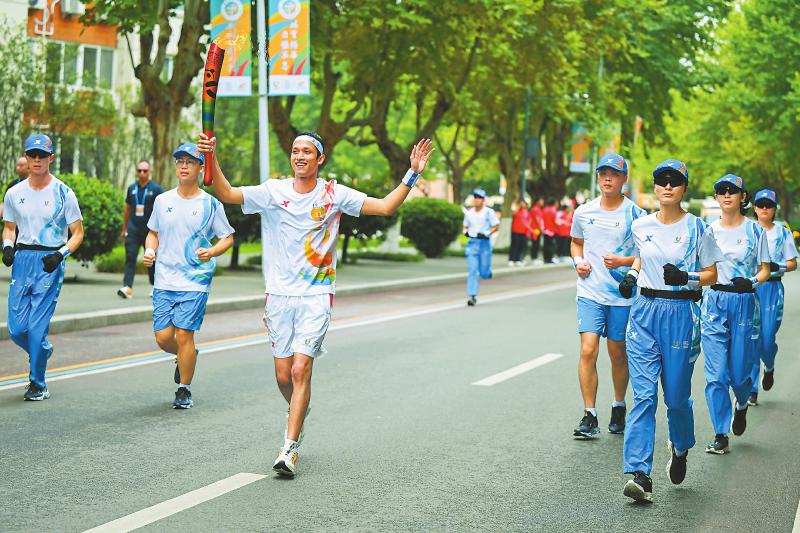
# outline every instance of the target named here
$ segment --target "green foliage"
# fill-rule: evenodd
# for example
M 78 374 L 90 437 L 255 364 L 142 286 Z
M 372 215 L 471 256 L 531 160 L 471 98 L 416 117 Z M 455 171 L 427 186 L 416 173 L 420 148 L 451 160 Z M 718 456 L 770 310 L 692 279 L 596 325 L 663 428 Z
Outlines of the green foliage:
M 84 239 L 81 245 L 71 257 L 85 263 L 91 261 L 96 257 L 111 251 L 118 242 L 120 228 L 123 222 L 124 198 L 109 182 L 88 177 L 84 173 L 61 175 L 59 178 L 72 189 L 78 200 L 83 218 Z
M 451 242 L 461 233 L 463 218 L 463 213 L 460 207 L 443 200 L 431 198 L 417 198 L 405 203 L 400 210 L 402 218 L 401 229 L 401 234 L 412 242 L 417 249 L 427 257 L 440 257 Z
M 96 257 L 93 262 L 97 272 L 108 273 L 123 273 L 126 259 L 124 245 L 118 245 L 109 252 L 105 254 Z M 147 269 L 141 261 L 138 261 L 136 267 L 136 274 L 147 274 Z
M 424 261 L 424 256 L 416 253 L 403 253 L 381 252 L 373 250 L 355 250 L 350 253 L 350 261 L 355 262 L 359 259 L 364 259 L 388 261 L 399 262 L 420 262 Z

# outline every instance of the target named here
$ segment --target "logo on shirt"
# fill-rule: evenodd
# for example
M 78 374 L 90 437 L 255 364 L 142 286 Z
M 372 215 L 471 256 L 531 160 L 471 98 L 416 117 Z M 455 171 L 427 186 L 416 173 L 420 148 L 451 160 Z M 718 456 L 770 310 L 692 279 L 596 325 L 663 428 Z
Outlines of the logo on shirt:
M 590 225 L 594 225 L 596 219 L 592 218 L 589 218 L 589 220 L 588 224 Z
M 620 223 L 618 220 L 615 224 L 615 227 L 618 227 L 616 228 L 620 227 Z
M 192 212 L 192 216 L 197 216 L 198 212 L 197 210 L 196 210 Z
M 680 236 L 676 236 L 674 240 L 674 243 L 678 244 L 682 242 L 682 236 L 678 235 Z
M 167 207 L 166 212 L 168 213 L 172 213 L 173 211 L 173 207 Z
M 25 203 L 25 198 L 23 197 L 21 198 L 20 198 L 18 203 L 20 204 L 20 205 Z
M 49 206 L 49 202 L 50 204 L 49 200 L 45 200 L 47 201 L 44 201 L 44 205 L 45 207 Z
M 738 239 L 737 239 L 736 243 L 737 245 L 741 245 L 743 244 L 743 240 L 740 238 Z
M 282 206 L 286 208 L 289 205 L 290 201 L 286 200 L 281 202 L 280 202 Z
M 652 234 L 649 234 L 645 236 L 645 241 L 643 242 L 652 242 L 653 236 Z

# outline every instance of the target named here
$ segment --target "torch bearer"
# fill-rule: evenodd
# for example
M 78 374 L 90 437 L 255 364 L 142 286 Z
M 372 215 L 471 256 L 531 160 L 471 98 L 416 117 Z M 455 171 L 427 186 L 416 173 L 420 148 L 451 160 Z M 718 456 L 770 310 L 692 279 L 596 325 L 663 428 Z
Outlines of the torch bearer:
M 209 48 L 205 67 L 202 94 L 202 126 L 204 134 L 211 138 L 213 134 L 215 107 L 218 85 L 224 58 L 225 50 L 221 48 L 216 44 L 212 43 Z M 213 153 L 209 153 L 206 157 L 203 182 L 205 186 L 210 186 L 212 182 L 212 175 L 211 168 L 213 164 Z

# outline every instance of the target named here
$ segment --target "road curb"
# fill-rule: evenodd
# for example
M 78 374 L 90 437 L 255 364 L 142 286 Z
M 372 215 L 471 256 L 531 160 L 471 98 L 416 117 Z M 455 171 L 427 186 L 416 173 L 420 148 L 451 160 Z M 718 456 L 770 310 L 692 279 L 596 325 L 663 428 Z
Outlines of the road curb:
M 50 333 L 55 334 L 144 321 L 152 320 L 152 306 L 144 306 L 110 309 L 84 313 L 78 313 L 54 317 L 50 323 Z M 465 280 L 466 272 L 379 282 L 348 286 L 337 289 L 337 297 L 385 292 L 400 289 L 421 288 Z M 260 295 L 220 298 L 209 298 L 205 312 L 210 313 L 261 308 L 264 304 L 264 294 Z M 499 268 L 493 272 L 493 277 L 502 277 L 545 270 L 572 267 L 571 263 L 556 263 L 544 265 Z M 7 322 L 1 322 L 0 327 L 0 341 L 9 339 Z

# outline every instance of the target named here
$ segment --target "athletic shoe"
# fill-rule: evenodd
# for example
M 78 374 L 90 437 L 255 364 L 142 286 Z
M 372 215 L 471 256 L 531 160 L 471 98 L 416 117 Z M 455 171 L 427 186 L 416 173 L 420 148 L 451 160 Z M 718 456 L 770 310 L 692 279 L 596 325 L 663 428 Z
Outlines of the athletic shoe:
M 717 434 L 712 442 L 706 446 L 706 452 L 708 453 L 717 454 L 721 455 L 729 452 L 729 440 L 727 436 L 719 434 Z
M 734 415 L 731 427 L 733 433 L 738 436 L 742 435 L 746 429 L 746 420 L 747 406 L 745 406 L 745 409 L 740 410 L 736 408 L 734 410 Z
M 763 390 L 770 390 L 774 383 L 774 369 L 771 371 L 767 371 L 765 370 L 763 375 L 762 382 L 762 386 Z
M 129 299 L 133 297 L 133 292 L 131 288 L 127 286 L 124 286 L 119 289 L 118 288 L 117 294 L 118 296 L 124 299 Z
M 757 406 L 758 404 L 758 393 L 752 392 L 754 393 L 750 393 L 747 404 L 749 405 L 747 406 Z
M 631 498 L 636 501 L 645 502 L 652 502 L 652 481 L 650 477 L 639 471 L 634 473 L 634 477 L 625 484 L 623 494 L 627 497 Z
M 32 381 L 28 385 L 25 393 L 23 399 L 26 401 L 39 401 L 47 399 L 51 396 L 46 386 L 42 388 Z
M 470 306 L 474 306 L 478 303 L 477 302 L 476 296 L 470 296 L 467 301 L 467 305 Z
M 586 410 L 584 415 L 578 426 L 575 429 L 573 434 L 575 437 L 588 439 L 593 437 L 599 433 L 597 417 Z
M 191 392 L 185 387 L 179 387 L 175 394 L 175 399 L 173 403 L 173 409 L 188 409 L 193 406 L 193 402 Z
M 670 454 L 670 458 L 667 464 L 666 469 L 670 481 L 675 485 L 680 485 L 685 478 L 687 463 L 688 450 L 683 456 L 677 456 L 675 450 L 674 445 L 671 441 L 669 444 Z
M 509 267 L 513 267 L 516 266 L 516 262 L 512 261 L 508 261 L 508 265 Z
M 295 444 L 288 447 L 282 447 L 278 454 L 273 466 L 273 470 L 280 476 L 290 477 L 294 477 L 296 473 L 296 463 L 298 458 L 297 447 Z
M 626 410 L 626 406 L 616 406 L 611 408 L 612 409 L 610 422 L 608 428 L 609 433 L 616 434 L 620 434 L 624 433 L 625 426 Z
M 297 441 L 298 446 L 301 444 L 304 438 L 304 428 L 305 422 L 308 418 L 311 410 L 311 406 L 309 405 L 305 414 L 303 426 L 301 426 L 300 434 L 299 435 Z M 288 439 L 288 424 L 289 412 L 287 408 L 286 420 L 287 418 L 284 434 L 284 441 Z

